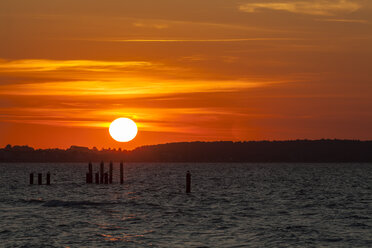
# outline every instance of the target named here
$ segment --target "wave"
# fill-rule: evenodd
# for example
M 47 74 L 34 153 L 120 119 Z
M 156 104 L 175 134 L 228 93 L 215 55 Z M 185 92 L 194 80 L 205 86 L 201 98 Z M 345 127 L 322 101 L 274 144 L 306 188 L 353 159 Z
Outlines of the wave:
M 109 205 L 118 204 L 118 202 L 101 202 L 83 201 L 67 201 L 55 200 L 51 200 L 46 202 L 41 206 L 48 207 L 77 207 L 94 206 Z
M 29 204 L 40 203 L 44 203 L 45 201 L 46 200 L 38 199 L 20 199 L 20 202 Z

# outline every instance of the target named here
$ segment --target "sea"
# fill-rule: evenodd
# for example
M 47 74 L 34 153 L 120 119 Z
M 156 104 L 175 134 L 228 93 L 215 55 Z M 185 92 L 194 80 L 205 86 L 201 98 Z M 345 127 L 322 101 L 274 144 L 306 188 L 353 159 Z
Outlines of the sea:
M 115 162 L 113 184 L 86 184 L 85 178 L 88 168 L 88 163 L 1 163 L 0 168 L 0 247 L 204 247 L 372 247 L 372 164 L 350 163 L 346 164 L 256 163 L 130 163 L 124 164 L 124 185 L 119 184 L 119 165 Z M 191 172 L 191 193 L 185 193 L 186 175 L 187 170 Z M 51 172 L 51 185 L 45 185 L 45 174 Z M 37 173 L 43 173 L 43 185 L 37 185 Z M 31 171 L 35 173 L 34 185 L 29 185 L 29 175 Z M 94 172 L 99 170 L 99 163 L 94 163 Z

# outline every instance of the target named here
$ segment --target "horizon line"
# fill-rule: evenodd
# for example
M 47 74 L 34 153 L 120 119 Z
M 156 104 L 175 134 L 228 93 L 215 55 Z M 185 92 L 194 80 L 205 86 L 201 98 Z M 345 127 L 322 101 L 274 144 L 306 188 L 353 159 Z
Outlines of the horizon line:
M 9 147 L 7 146 L 14 147 L 27 147 L 31 148 L 35 150 L 51 150 L 55 149 L 66 150 L 73 148 L 88 148 L 89 150 L 93 150 L 97 149 L 98 151 L 107 150 L 114 150 L 131 151 L 143 147 L 156 146 L 160 145 L 188 143 L 219 143 L 228 142 L 235 143 L 264 142 L 288 142 L 305 141 L 309 141 L 313 142 L 318 141 L 343 141 L 366 142 L 372 142 L 372 139 L 352 139 L 330 138 L 322 138 L 320 139 L 291 139 L 271 140 L 267 139 L 257 140 L 242 140 L 238 141 L 228 140 L 203 141 L 198 140 L 192 141 L 184 141 L 170 142 L 153 144 L 149 144 L 141 145 L 131 149 L 127 149 L 119 147 L 120 148 L 113 148 L 109 147 L 107 148 L 103 147 L 99 149 L 95 146 L 88 147 L 88 146 L 77 145 L 73 144 L 68 147 L 60 148 L 62 147 L 51 147 L 47 148 L 35 147 L 28 145 L 16 145 L 8 144 L 3 147 L 0 147 L 0 150 Z

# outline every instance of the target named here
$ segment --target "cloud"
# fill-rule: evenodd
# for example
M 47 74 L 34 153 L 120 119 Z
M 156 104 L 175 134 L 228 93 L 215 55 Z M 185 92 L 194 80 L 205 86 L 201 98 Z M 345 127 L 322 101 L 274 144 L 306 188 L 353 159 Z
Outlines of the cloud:
M 269 83 L 281 82 L 284 78 L 277 78 L 269 82 L 261 78 L 241 76 L 227 77 L 220 77 L 212 72 L 200 72 L 191 65 L 187 67 L 182 63 L 182 65 L 172 64 L 165 62 L 160 63 L 148 61 L 110 61 L 88 60 L 34 60 L 28 59 L 7 61 L 0 59 L 0 95 L 8 94 L 13 95 L 110 95 L 118 95 L 135 96 L 146 94 L 157 95 L 161 95 L 178 92 L 201 92 L 210 91 L 214 92 L 231 91 L 245 88 L 260 87 L 265 86 Z M 222 57 L 230 62 L 232 58 L 228 57 Z M 204 57 L 201 59 L 206 59 L 209 57 Z
M 5 83 L 0 84 L 0 122 L 55 126 L 78 127 L 95 127 L 102 128 L 107 127 L 110 121 L 117 116 L 127 116 L 139 122 L 142 129 L 146 131 L 162 131 L 171 132 L 181 130 L 174 122 L 184 122 L 193 118 L 199 120 L 213 116 L 219 116 L 225 113 L 230 113 L 231 109 L 221 111 L 210 108 L 232 105 L 231 101 L 215 101 L 216 94 L 223 95 L 235 93 L 255 88 L 268 87 L 273 84 L 284 83 L 279 80 L 237 78 L 233 80 L 199 79 L 191 79 L 180 76 L 173 78 L 170 73 L 182 74 L 182 69 L 163 64 L 143 61 L 123 61 L 75 60 L 34 60 L 28 59 L 8 61 L 4 59 L 0 60 L 0 77 Z M 190 121 L 182 130 L 194 130 L 194 122 Z M 22 77 L 23 79 L 16 83 L 7 82 L 12 77 Z M 139 70 L 132 73 L 127 72 L 132 66 Z M 149 69 L 153 74 L 144 75 Z M 166 74 L 160 79 L 157 74 Z M 5 74 L 5 81 L 1 74 Z M 169 124 L 166 120 L 173 120 Z M 208 94 L 209 100 L 204 94 Z M 191 69 L 189 73 L 194 73 Z
M 78 95 L 83 96 L 93 96 L 106 95 L 113 96 L 118 95 L 123 96 L 162 95 L 187 92 L 230 92 L 240 89 L 260 87 L 274 83 L 275 82 L 234 81 L 199 81 L 167 80 L 161 80 L 141 78 L 129 78 L 123 77 L 114 81 L 114 79 L 98 81 L 93 80 L 85 81 L 48 82 L 42 83 L 32 83 L 0 86 L 0 95 L 37 95 L 74 96 Z
M 278 37 L 256 37 L 254 38 L 236 38 L 208 39 L 121 39 L 107 40 L 103 40 L 101 41 L 116 42 L 137 42 L 141 43 L 142 42 L 154 43 L 161 42 L 159 43 L 165 42 L 169 43 L 186 42 L 214 42 L 218 43 L 231 42 L 237 42 L 258 41 L 280 41 L 297 40 L 301 40 L 297 38 L 285 37 L 284 38 Z
M 348 0 L 308 0 L 306 1 L 295 1 L 291 2 L 287 1 L 272 2 L 262 3 L 263 2 L 255 3 L 249 3 L 240 5 L 239 8 L 241 11 L 250 13 L 259 11 L 265 9 L 281 11 L 285 11 L 293 13 L 315 15 L 323 15 L 325 16 L 334 15 L 338 13 L 348 13 L 353 12 L 361 8 L 360 4 L 354 1 Z
M 62 70 L 71 70 L 94 71 L 108 71 L 118 69 L 138 67 L 147 67 L 152 66 L 152 63 L 143 61 L 122 61 L 118 62 L 114 61 L 106 61 L 84 60 L 38 60 L 26 59 L 24 60 L 16 60 L 10 61 L 4 60 L 0 60 L 0 72 L 42 72 Z
M 133 26 L 140 28 L 148 28 L 161 29 L 165 29 L 169 27 L 170 26 L 164 23 L 148 23 L 140 22 L 136 22 L 132 24 L 134 25 Z
M 327 19 L 317 19 L 317 21 L 330 22 L 348 23 L 354 23 L 366 24 L 370 23 L 366 20 L 358 19 L 335 19 L 329 18 Z

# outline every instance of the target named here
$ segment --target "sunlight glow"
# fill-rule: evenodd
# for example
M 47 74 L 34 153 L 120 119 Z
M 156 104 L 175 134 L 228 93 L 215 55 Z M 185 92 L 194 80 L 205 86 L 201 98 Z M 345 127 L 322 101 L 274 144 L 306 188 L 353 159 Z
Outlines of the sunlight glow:
M 137 134 L 138 131 L 136 123 L 130 119 L 126 118 L 118 118 L 112 122 L 109 128 L 109 132 L 112 138 L 117 141 L 120 142 L 127 142 L 135 138 Z

